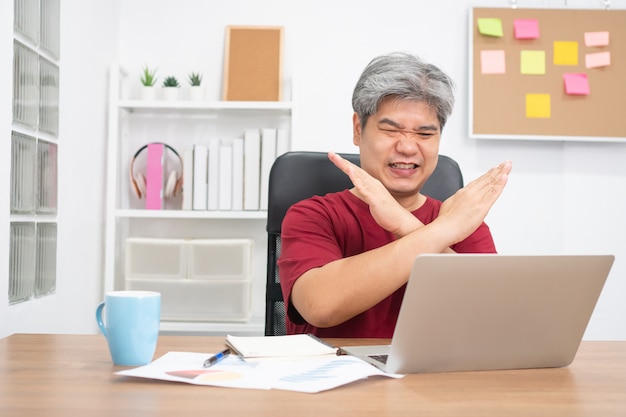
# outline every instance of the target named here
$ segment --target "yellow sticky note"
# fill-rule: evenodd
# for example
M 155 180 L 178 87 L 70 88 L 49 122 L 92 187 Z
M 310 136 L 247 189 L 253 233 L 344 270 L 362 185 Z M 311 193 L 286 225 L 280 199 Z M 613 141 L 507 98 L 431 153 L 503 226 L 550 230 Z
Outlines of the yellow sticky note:
M 522 50 L 520 53 L 520 60 L 521 66 L 520 70 L 521 74 L 528 75 L 542 75 L 546 73 L 545 55 L 545 51 L 535 50 Z
M 550 94 L 526 94 L 526 118 L 551 118 L 551 113 Z
M 501 19 L 497 18 L 480 18 L 477 20 L 479 33 L 483 35 L 497 37 L 503 37 L 503 32 L 502 23 Z
M 553 61 L 554 65 L 563 65 L 574 66 L 578 65 L 578 42 L 574 41 L 555 41 L 553 45 L 554 51 L 554 57 Z

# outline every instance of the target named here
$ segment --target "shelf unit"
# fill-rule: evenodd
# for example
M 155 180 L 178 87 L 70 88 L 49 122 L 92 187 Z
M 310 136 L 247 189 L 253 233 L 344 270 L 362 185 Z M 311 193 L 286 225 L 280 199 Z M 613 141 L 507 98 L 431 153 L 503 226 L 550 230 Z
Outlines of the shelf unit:
M 131 78 L 123 68 L 113 65 L 110 75 L 109 106 L 109 125 L 107 153 L 106 219 L 103 292 L 124 289 L 124 245 L 126 237 L 187 238 L 249 238 L 254 239 L 251 319 L 247 322 L 161 322 L 161 331 L 166 333 L 235 334 L 263 334 L 267 239 L 265 229 L 267 211 L 202 211 L 180 210 L 180 196 L 170 201 L 165 210 L 146 210 L 140 207 L 143 202 L 132 195 L 128 172 L 130 159 L 139 148 L 149 142 L 164 142 L 175 148 L 182 155 L 182 150 L 213 137 L 242 137 L 246 128 L 278 127 L 287 129 L 293 138 L 293 107 L 291 102 L 226 102 L 222 101 L 154 100 L 148 101 L 130 98 L 128 84 Z

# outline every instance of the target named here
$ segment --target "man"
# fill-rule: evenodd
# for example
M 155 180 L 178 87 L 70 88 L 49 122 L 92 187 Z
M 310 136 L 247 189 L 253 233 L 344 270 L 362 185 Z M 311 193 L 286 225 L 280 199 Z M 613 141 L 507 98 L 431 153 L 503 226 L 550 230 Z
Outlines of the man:
M 282 224 L 281 255 L 279 262 L 280 280 L 287 310 L 287 333 L 312 333 L 322 337 L 392 337 L 404 291 L 414 259 L 418 254 L 448 252 L 496 253 L 493 240 L 484 218 L 503 190 L 511 169 L 511 162 L 504 162 L 469 184 L 443 203 L 421 194 L 420 190 L 437 165 L 441 132 L 453 107 L 453 82 L 441 70 L 411 54 L 395 53 L 374 58 L 365 68 L 353 92 L 353 142 L 360 150 L 361 169 L 331 152 L 328 158 L 350 178 L 355 188 L 299 202 L 289 209 Z

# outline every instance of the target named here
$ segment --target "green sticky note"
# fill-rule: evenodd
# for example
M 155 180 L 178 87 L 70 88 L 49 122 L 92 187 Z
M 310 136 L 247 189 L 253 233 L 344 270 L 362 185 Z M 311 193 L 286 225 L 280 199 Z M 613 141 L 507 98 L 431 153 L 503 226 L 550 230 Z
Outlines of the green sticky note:
M 546 72 L 545 51 L 535 50 L 522 50 L 520 53 L 520 60 L 521 66 L 520 70 L 521 74 L 528 75 L 544 75 Z
M 550 94 L 526 94 L 526 118 L 551 118 Z
M 501 19 L 497 18 L 479 18 L 477 24 L 478 22 L 478 27 L 479 33 L 486 36 L 499 37 L 503 37 L 503 32 L 502 23 Z
M 554 65 L 578 66 L 578 42 L 574 41 L 555 41 L 553 45 L 554 51 L 554 57 L 553 61 Z

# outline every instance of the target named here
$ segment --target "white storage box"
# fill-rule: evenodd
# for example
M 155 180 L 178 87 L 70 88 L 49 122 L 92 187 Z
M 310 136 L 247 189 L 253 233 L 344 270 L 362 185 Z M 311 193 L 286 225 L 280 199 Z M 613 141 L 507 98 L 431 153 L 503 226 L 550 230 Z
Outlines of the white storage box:
M 161 320 L 184 321 L 199 321 L 244 322 L 250 320 L 250 299 L 251 281 L 200 281 L 187 279 L 183 280 L 162 280 L 126 279 L 126 290 L 147 290 L 160 292 L 162 297 Z
M 187 241 L 188 249 L 187 277 L 190 279 L 205 280 L 245 280 L 249 278 L 251 271 L 251 263 L 253 243 L 252 239 L 194 239 Z
M 126 250 L 125 277 L 153 279 L 184 279 L 187 275 L 187 263 L 186 244 L 184 239 L 174 239 L 140 238 L 135 237 L 126 239 Z
M 162 296 L 161 319 L 176 321 L 219 321 L 223 322 L 248 321 L 250 317 L 252 239 L 178 239 L 128 238 L 126 242 L 126 289 L 158 291 Z

